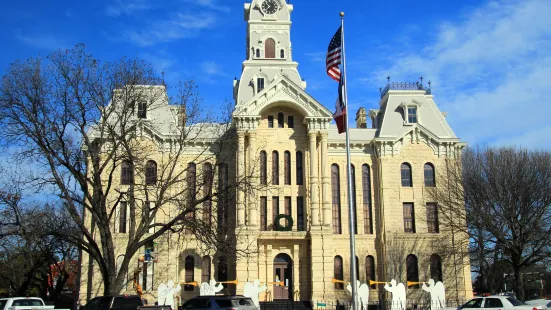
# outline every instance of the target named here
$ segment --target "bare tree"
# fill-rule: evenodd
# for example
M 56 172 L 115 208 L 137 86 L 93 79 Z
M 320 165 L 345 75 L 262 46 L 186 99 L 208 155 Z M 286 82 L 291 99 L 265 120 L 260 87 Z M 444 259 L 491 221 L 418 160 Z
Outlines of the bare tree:
M 431 198 L 439 203 L 441 220 L 451 229 L 466 234 L 471 241 L 470 250 L 471 260 L 477 271 L 482 277 L 481 281 L 491 288 L 495 288 L 493 283 L 499 283 L 497 278 L 502 276 L 502 269 L 498 270 L 500 261 L 506 261 L 511 267 L 513 271 L 517 296 L 524 299 L 524 291 L 522 287 L 522 270 L 546 259 L 550 255 L 551 237 L 551 163 L 551 156 L 549 152 L 503 147 L 501 148 L 467 148 L 460 158 L 447 160 L 445 169 L 441 169 L 440 182 L 446 184 L 430 191 Z M 467 223 L 466 229 L 463 223 Z
M 38 172 L 32 183 L 44 190 L 50 190 L 60 198 L 80 233 L 69 235 L 56 232 L 51 233 L 75 243 L 97 263 L 102 276 L 105 295 L 117 294 L 122 290 L 131 260 L 156 239 L 166 233 L 182 234 L 183 238 L 196 240 L 223 254 L 247 250 L 247 246 L 238 246 L 239 241 L 234 219 L 235 193 L 250 190 L 247 184 L 250 176 L 242 175 L 239 179 L 235 170 L 235 134 L 225 113 L 202 110 L 197 89 L 192 80 L 180 84 L 174 97 L 168 97 L 167 88 L 162 79 L 154 74 L 150 65 L 138 59 L 123 59 L 113 62 L 103 62 L 86 53 L 82 45 L 71 50 L 54 52 L 45 58 L 30 59 L 13 63 L 3 77 L 0 89 L 0 115 L 2 142 L 13 150 L 18 160 L 31 163 Z M 122 233 L 126 236 L 123 261 L 117 265 L 116 259 L 114 235 Z

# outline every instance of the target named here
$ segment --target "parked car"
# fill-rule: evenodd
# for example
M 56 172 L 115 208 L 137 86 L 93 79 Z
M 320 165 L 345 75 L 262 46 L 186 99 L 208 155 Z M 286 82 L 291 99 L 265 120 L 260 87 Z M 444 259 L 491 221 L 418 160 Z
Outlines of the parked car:
M 206 309 L 249 310 L 259 310 L 254 303 L 251 298 L 242 296 L 199 296 L 191 299 L 184 303 L 181 309 L 183 310 Z
M 41 298 L 35 297 L 14 297 L 10 298 L 0 298 L 0 310 L 49 310 L 54 309 L 54 306 L 46 306 Z
M 492 296 L 478 297 L 470 300 L 466 303 L 457 308 L 443 308 L 446 310 L 458 309 L 456 310 L 467 309 L 472 310 L 487 308 L 497 308 L 501 310 L 507 309 L 522 310 L 547 310 L 543 306 L 535 305 L 528 305 L 512 297 L 508 296 L 498 296 L 494 295 Z
M 551 300 L 543 299 L 536 299 L 534 300 L 526 301 L 526 304 L 531 305 L 539 305 L 545 307 L 547 307 L 547 309 L 551 310 Z
M 146 306 L 141 298 L 137 295 L 120 295 L 118 296 L 102 296 L 96 297 L 92 299 L 84 306 L 79 309 L 82 310 L 172 310 L 170 306 L 158 306 L 154 305 L 150 306 Z

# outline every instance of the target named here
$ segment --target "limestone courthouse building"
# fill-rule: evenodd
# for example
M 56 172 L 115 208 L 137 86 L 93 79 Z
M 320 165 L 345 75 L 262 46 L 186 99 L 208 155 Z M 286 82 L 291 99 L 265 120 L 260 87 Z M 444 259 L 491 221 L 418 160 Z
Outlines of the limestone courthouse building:
M 268 289 L 259 295 L 260 301 L 282 300 L 335 302 L 350 300 L 345 281 L 350 281 L 350 261 L 345 134 L 338 134 L 332 115 L 333 102 L 320 103 L 310 95 L 293 59 L 291 39 L 291 16 L 294 9 L 301 9 L 300 1 L 293 5 L 284 0 L 254 0 L 243 5 L 247 30 L 245 58 L 240 79 L 233 80 L 234 111 L 224 139 L 233 139 L 236 150 L 226 164 L 225 177 L 215 178 L 215 182 L 226 182 L 249 175 L 254 190 L 238 190 L 228 210 L 237 238 L 242 237 L 253 250 L 246 255 L 229 254 L 225 257 L 213 252 L 199 242 L 193 234 L 179 235 L 167 232 L 155 241 L 155 260 L 148 263 L 133 257 L 124 293 L 134 294 L 133 280 L 141 285 L 145 298 L 151 303 L 157 300 L 158 286 L 169 281 L 177 283 L 207 282 L 211 279 L 221 282 L 238 281 L 223 284 L 229 294 L 243 294 L 244 284 L 259 279 Z M 350 139 L 354 203 L 357 274 L 362 283 L 372 281 L 425 282 L 431 278 L 444 283 L 448 300 L 464 300 L 472 296 L 470 265 L 462 250 L 450 251 L 447 242 L 452 243 L 452 235 L 443 223 L 439 203 L 428 196 L 428 188 L 445 186 L 439 177 L 446 168 L 446 159 L 459 156 L 465 144 L 453 132 L 446 119 L 446 113 L 440 111 L 429 88 L 419 83 L 389 83 L 381 91 L 377 109 L 352 111 L 357 116 L 349 131 Z M 136 119 L 143 119 L 140 125 L 147 144 L 158 148 L 159 154 L 172 151 L 164 143 L 171 140 L 174 109 L 165 99 L 159 99 L 157 109 L 148 111 L 138 107 Z M 80 304 L 103 293 L 101 276 L 96 265 L 83 252 L 81 264 Z M 124 253 L 126 230 L 120 223 L 129 213 L 123 209 L 116 211 L 114 230 L 116 253 Z M 199 286 L 183 285 L 176 295 L 181 303 L 199 294 Z M 370 285 L 370 301 L 389 297 L 381 283 Z M 407 288 L 407 297 L 417 299 L 427 296 L 418 284 Z M 197 147 L 215 145 L 216 139 L 206 139 L 189 147 L 189 153 L 197 154 Z M 169 220 L 171 211 L 157 214 L 156 221 Z M 135 266 L 147 263 L 147 267 L 141 266 L 137 278 L 132 275 Z M 184 156 L 180 165 L 190 167 L 190 161 Z M 193 166 L 193 171 L 203 169 L 202 163 Z M 212 223 L 218 223 L 220 216 L 212 215 Z M 455 239 L 456 247 L 466 247 Z M 211 128 L 221 128 L 219 124 L 211 124 Z M 125 173 L 121 167 L 121 181 Z M 345 283 L 334 283 L 333 278 Z

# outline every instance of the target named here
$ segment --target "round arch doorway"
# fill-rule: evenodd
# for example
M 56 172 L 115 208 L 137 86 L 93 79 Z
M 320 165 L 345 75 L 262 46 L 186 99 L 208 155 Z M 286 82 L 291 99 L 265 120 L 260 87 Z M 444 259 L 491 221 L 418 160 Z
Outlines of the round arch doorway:
M 286 254 L 282 253 L 277 255 L 274 259 L 274 282 L 283 282 L 283 285 L 275 283 L 273 287 L 273 300 L 292 300 L 293 292 L 293 263 L 291 257 Z

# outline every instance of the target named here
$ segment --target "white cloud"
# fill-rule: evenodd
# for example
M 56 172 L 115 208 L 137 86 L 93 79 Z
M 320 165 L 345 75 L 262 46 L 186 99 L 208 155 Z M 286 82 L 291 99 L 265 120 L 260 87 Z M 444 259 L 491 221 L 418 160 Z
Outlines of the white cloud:
M 23 34 L 20 32 L 15 32 L 15 35 L 18 40 L 30 46 L 42 49 L 51 50 L 59 49 L 66 48 L 70 45 L 66 41 L 53 35 L 47 34 Z
M 151 8 L 151 3 L 145 0 L 125 0 L 127 1 L 119 0 L 115 0 L 114 2 L 107 6 L 105 12 L 107 15 L 116 17 L 122 15 L 131 15 L 139 11 L 147 10 Z
M 138 30 L 134 28 L 128 29 L 126 30 L 124 39 L 141 46 L 148 46 L 163 42 L 167 42 L 195 36 L 201 30 L 209 28 L 213 26 L 216 20 L 216 16 L 208 12 L 198 13 L 185 13 L 179 12 L 169 18 L 152 22 L 142 28 L 142 30 Z
M 364 81 L 370 84 L 376 84 L 382 76 L 391 75 L 394 82 L 421 75 L 433 79 L 433 91 L 436 100 L 442 110 L 450 112 L 448 119 L 457 135 L 470 143 L 489 143 L 526 145 L 532 147 L 536 146 L 531 139 L 549 128 L 547 117 L 551 112 L 551 106 L 547 98 L 547 93 L 551 88 L 551 53 L 551 20 L 548 16 L 551 12 L 551 2 L 547 0 L 526 0 L 522 1 L 492 1 L 464 16 L 460 21 L 442 23 L 429 43 L 420 49 L 403 51 L 388 57 L 392 62 L 389 66 L 380 68 L 372 72 Z M 551 147 L 551 143 L 547 141 L 547 147 Z
M 186 2 L 205 7 L 215 10 L 220 11 L 226 12 L 230 11 L 230 8 L 226 6 L 220 4 L 221 1 L 213 0 L 185 0 Z

